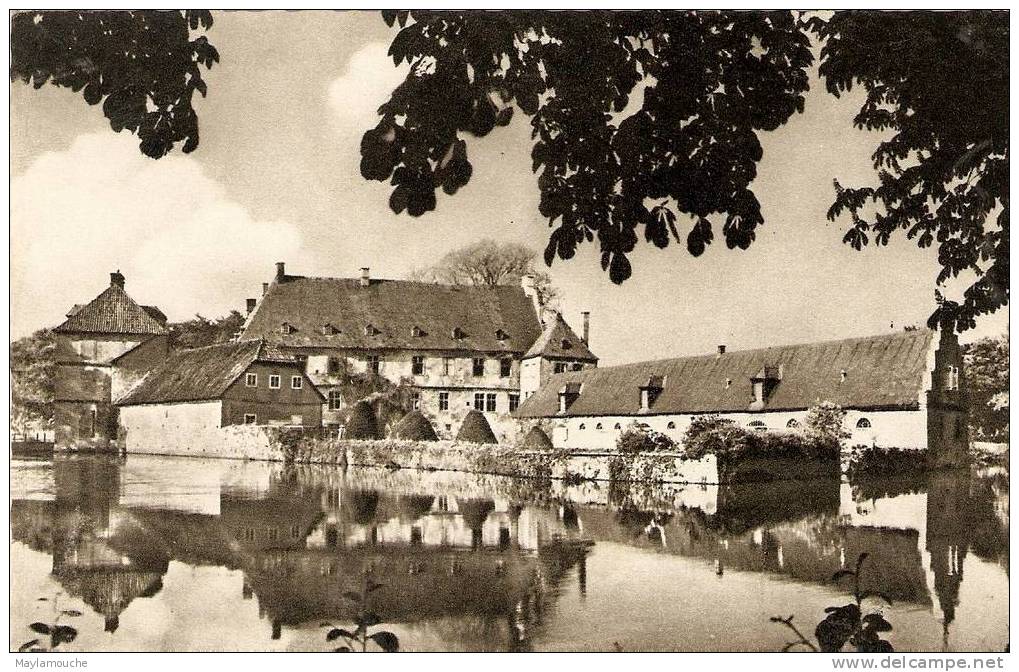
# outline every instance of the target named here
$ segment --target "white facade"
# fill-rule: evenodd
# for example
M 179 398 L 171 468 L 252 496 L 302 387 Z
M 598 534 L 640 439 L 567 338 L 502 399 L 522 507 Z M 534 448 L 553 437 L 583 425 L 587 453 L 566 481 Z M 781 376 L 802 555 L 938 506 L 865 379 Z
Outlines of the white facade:
M 120 424 L 126 451 L 130 453 L 181 454 L 193 449 L 197 452 L 218 434 L 222 418 L 222 404 L 220 400 L 215 401 L 124 406 L 120 408 Z
M 680 444 L 693 418 L 698 416 L 693 414 L 664 414 L 660 415 L 614 416 L 585 416 L 553 418 L 552 442 L 556 447 L 580 450 L 614 450 L 617 437 L 628 427 L 635 423 L 646 424 L 653 430 L 666 435 Z M 844 426 L 851 434 L 845 445 L 852 446 L 858 444 L 920 450 L 927 447 L 927 414 L 925 409 L 907 411 L 870 411 L 848 410 Z M 717 414 L 743 427 L 774 431 L 797 431 L 805 425 L 807 410 L 793 411 L 726 413 Z

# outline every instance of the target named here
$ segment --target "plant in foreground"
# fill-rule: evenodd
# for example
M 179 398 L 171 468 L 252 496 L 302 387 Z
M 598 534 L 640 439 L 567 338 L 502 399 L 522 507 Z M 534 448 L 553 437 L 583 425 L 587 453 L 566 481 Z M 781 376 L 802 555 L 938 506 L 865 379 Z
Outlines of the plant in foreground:
M 837 583 L 846 578 L 852 578 L 854 603 L 825 608 L 827 616 L 815 629 L 814 634 L 820 648 L 814 645 L 793 623 L 793 615 L 786 618 L 776 616 L 771 618 L 772 622 L 783 624 L 797 636 L 796 640 L 789 642 L 782 648 L 784 652 L 801 646 L 812 651 L 840 652 L 848 641 L 859 653 L 886 653 L 895 651 L 891 643 L 882 638 L 882 633 L 891 631 L 892 627 L 880 612 L 874 611 L 863 615 L 863 602 L 869 598 L 878 597 L 891 604 L 891 599 L 883 593 L 863 590 L 861 586 L 861 571 L 868 554 L 863 552 L 857 559 L 855 570 L 841 569 L 833 575 L 833 581 Z
M 29 625 L 30 629 L 37 634 L 49 637 L 49 647 L 39 638 L 35 638 L 24 643 L 18 648 L 18 652 L 30 652 L 35 653 L 52 651 L 58 648 L 60 644 L 73 642 L 78 634 L 78 629 L 60 622 L 61 617 L 80 617 L 82 612 L 72 609 L 57 610 L 56 597 L 53 602 L 57 614 L 52 623 L 34 622 Z M 49 598 L 41 597 L 37 601 L 49 601 Z
M 356 627 L 354 631 L 343 628 L 337 628 L 328 623 L 323 623 L 322 626 L 330 628 L 326 635 L 326 640 L 331 643 L 341 638 L 345 643 L 335 648 L 334 652 L 368 652 L 368 641 L 372 642 L 384 652 L 399 652 L 399 639 L 393 632 L 379 630 L 369 634 L 368 629 L 382 623 L 381 617 L 367 606 L 369 593 L 382 588 L 385 584 L 376 583 L 371 579 L 370 570 L 366 569 L 363 573 L 362 592 L 347 591 L 343 593 L 343 597 L 359 605 L 358 615 L 355 621 Z

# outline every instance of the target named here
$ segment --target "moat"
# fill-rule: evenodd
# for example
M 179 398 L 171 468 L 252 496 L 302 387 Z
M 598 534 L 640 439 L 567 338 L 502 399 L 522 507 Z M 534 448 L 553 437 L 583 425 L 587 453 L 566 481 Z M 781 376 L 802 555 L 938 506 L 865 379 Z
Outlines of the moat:
M 52 621 L 56 610 L 81 611 L 73 620 L 79 636 L 59 650 L 236 650 L 332 650 L 323 622 L 350 628 L 357 608 L 343 594 L 358 587 L 366 568 L 383 587 L 371 593 L 371 607 L 407 651 L 648 651 L 781 650 L 791 635 L 769 617 L 794 615 L 800 628 L 811 633 L 827 607 L 850 602 L 845 586 L 832 583 L 833 574 L 868 553 L 863 583 L 892 601 L 875 605 L 894 628 L 886 635 L 897 651 L 1002 651 L 1008 643 L 1008 472 L 1001 470 L 939 472 L 920 478 L 849 482 L 830 479 L 730 486 L 618 487 L 605 482 L 573 484 L 447 472 L 294 466 L 275 463 L 133 456 L 17 457 L 11 465 L 12 650 L 34 637 L 28 624 Z

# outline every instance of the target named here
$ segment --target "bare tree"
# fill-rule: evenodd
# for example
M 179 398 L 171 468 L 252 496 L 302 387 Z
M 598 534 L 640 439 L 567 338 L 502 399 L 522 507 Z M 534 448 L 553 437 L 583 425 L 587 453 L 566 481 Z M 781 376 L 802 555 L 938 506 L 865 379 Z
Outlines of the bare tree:
M 540 307 L 557 309 L 561 300 L 561 293 L 553 284 L 548 272 L 535 270 L 536 252 L 526 246 L 515 243 L 500 243 L 488 238 L 449 252 L 433 265 L 415 270 L 409 275 L 414 280 L 454 285 L 493 286 L 519 284 L 523 276 L 531 275 Z

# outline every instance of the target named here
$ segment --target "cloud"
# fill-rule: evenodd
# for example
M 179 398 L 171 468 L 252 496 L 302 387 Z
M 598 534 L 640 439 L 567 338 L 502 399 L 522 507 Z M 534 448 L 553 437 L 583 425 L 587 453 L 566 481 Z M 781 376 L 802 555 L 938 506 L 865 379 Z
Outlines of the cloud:
M 210 317 L 243 307 L 244 300 L 271 274 L 274 260 L 298 257 L 302 237 L 295 226 L 286 222 L 258 221 L 242 206 L 230 199 L 221 185 L 206 174 L 196 159 L 174 154 L 155 162 L 139 154 L 135 137 L 107 132 L 79 135 L 67 150 L 43 154 L 11 183 L 12 254 L 12 337 L 16 338 L 41 327 L 57 325 L 71 305 L 90 300 L 108 284 L 108 273 L 119 268 L 127 277 L 127 292 L 140 303 L 158 305 L 173 319 L 186 318 L 198 312 Z
M 391 93 L 405 78 L 410 68 L 404 63 L 394 68 L 392 58 L 388 56 L 388 43 L 376 41 L 369 43 L 357 51 L 348 59 L 346 70 L 329 84 L 327 96 L 330 108 L 335 115 L 333 121 L 339 132 L 356 134 L 359 139 L 364 130 L 374 127 L 378 123 L 377 108 L 388 100 Z

